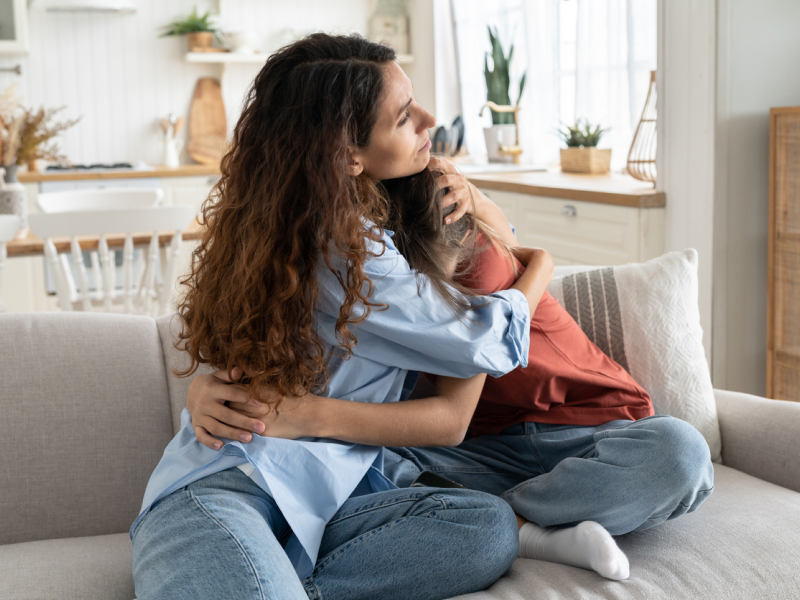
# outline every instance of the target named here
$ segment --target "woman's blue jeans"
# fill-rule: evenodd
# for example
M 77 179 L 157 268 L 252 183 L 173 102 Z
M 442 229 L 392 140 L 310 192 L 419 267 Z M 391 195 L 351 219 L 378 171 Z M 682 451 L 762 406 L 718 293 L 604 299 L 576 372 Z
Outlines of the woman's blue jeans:
M 597 521 L 613 535 L 640 531 L 697 509 L 713 490 L 713 469 L 707 444 L 695 428 L 677 418 L 659 415 L 635 421 L 618 420 L 594 427 L 525 423 L 512 426 L 499 435 L 474 437 L 455 448 L 398 448 L 386 451 L 384 473 L 402 489 L 349 499 L 328 524 L 313 575 L 300 581 L 282 548 L 290 531 L 274 501 L 238 469 L 227 470 L 195 482 L 157 502 L 135 530 L 133 538 L 133 569 L 138 600 L 225 598 L 298 600 L 441 599 L 483 589 L 503 575 L 518 553 L 518 532 L 512 510 L 540 526 L 569 526 L 585 520 Z M 434 471 L 472 489 L 460 490 L 407 487 L 422 470 Z
M 497 497 L 476 491 L 423 488 L 400 489 L 348 499 L 326 527 L 314 573 L 301 582 L 282 547 L 291 531 L 273 499 L 236 467 L 198 480 L 156 502 L 139 524 L 133 534 L 133 575 L 138 600 L 264 599 L 277 600 L 437 600 L 486 588 L 508 570 L 518 554 L 517 522 L 510 507 Z
M 467 440 L 456 448 L 393 448 L 386 451 L 384 473 L 400 487 L 408 486 L 421 470 L 432 471 L 470 488 L 497 495 L 509 503 L 516 513 L 539 526 L 570 526 L 585 520 L 597 521 L 613 535 L 644 530 L 697 509 L 712 492 L 714 472 L 707 443 L 697 429 L 682 420 L 667 415 L 657 415 L 634 421 L 618 420 L 592 427 L 530 423 L 521 423 L 508 428 L 498 435 L 485 435 Z

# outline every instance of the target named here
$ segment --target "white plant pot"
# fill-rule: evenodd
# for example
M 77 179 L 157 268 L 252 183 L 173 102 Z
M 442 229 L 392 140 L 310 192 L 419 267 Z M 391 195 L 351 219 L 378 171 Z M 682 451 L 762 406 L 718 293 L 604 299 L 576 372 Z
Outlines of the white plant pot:
M 504 125 L 493 125 L 492 127 L 484 128 L 484 132 L 488 161 L 490 162 L 513 163 L 513 157 L 508 155 L 500 155 L 498 151 L 500 145 L 514 145 L 516 142 L 516 129 L 514 124 L 506 124 Z

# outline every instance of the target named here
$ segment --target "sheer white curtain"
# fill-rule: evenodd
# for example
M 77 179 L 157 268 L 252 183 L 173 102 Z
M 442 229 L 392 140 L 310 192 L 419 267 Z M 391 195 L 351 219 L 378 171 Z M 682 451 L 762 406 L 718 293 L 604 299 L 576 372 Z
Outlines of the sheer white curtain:
M 612 149 L 612 168 L 618 170 L 624 166 L 634 131 L 646 98 L 650 71 L 656 66 L 656 0 L 498 0 L 490 3 L 480 0 L 451 0 L 458 53 L 462 103 L 466 128 L 466 141 L 470 154 L 477 157 L 486 157 L 483 128 L 492 125 L 488 111 L 478 118 L 478 112 L 487 99 L 483 72 L 484 54 L 491 50 L 486 26 L 496 26 L 506 52 L 513 41 L 515 48 L 511 68 L 511 100 L 516 102 L 519 78 L 527 70 L 527 83 L 521 102 L 520 133 L 525 151 L 523 161 L 546 166 L 559 162 L 558 151 L 562 145 L 556 132 L 560 124 L 584 118 L 610 129 L 599 146 Z

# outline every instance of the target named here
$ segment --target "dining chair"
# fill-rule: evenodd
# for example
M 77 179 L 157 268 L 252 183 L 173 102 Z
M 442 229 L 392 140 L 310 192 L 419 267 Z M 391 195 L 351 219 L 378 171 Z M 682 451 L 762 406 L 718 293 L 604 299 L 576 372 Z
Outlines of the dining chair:
M 170 310 L 183 232 L 195 216 L 195 207 L 185 205 L 164 207 L 112 208 L 101 210 L 84 210 L 67 212 L 34 214 L 29 216 L 32 232 L 45 240 L 44 249 L 45 258 L 54 276 L 58 306 L 63 310 L 100 310 L 157 316 Z M 98 252 L 91 255 L 91 267 L 95 291 L 90 290 L 88 272 L 84 263 L 78 236 L 99 236 Z M 121 290 L 116 288 L 117 271 L 113 251 L 109 250 L 107 236 L 124 233 Z M 140 261 L 139 273 L 134 273 L 134 246 L 133 233 L 150 234 L 146 261 Z M 159 253 L 159 233 L 169 232 L 173 235 L 168 251 Z M 69 247 L 59 254 L 54 238 L 70 237 Z M 78 281 L 77 285 L 65 252 L 71 252 Z M 156 280 L 157 269 L 161 276 L 161 284 Z
M 59 192 L 39 193 L 36 197 L 36 202 L 40 210 L 45 213 L 63 212 L 79 210 L 99 210 L 107 208 L 127 208 L 160 206 L 164 193 L 161 188 L 106 188 L 100 189 L 72 190 Z
M 0 215 L 0 285 L 2 282 L 2 272 L 7 256 L 6 242 L 13 240 L 20 226 L 20 218 L 15 215 Z M 5 308 L 0 302 L 0 312 L 4 312 Z

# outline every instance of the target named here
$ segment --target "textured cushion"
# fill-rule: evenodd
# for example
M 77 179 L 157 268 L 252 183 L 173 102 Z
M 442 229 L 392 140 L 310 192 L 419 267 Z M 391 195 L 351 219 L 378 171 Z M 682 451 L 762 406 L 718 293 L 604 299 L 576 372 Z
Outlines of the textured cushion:
M 168 384 L 172 418 L 173 430 L 175 434 L 179 431 L 182 411 L 186 406 L 186 396 L 193 377 L 197 374 L 210 373 L 215 370 L 207 365 L 200 365 L 196 373 L 188 377 L 178 377 L 173 373 L 177 370 L 185 370 L 190 363 L 188 354 L 184 351 L 176 349 L 177 336 L 180 330 L 180 321 L 177 314 L 163 315 L 157 319 L 157 325 L 161 341 L 168 377 Z
M 518 559 L 507 576 L 500 579 L 487 591 L 460 596 L 459 600 L 530 600 L 537 599 L 580 600 L 674 600 L 678 599 L 709 600 L 752 600 L 758 598 L 783 599 L 798 598 L 800 580 L 800 494 L 757 479 L 717 463 L 715 467 L 715 490 L 698 510 L 642 532 L 633 532 L 615 538 L 631 563 L 630 579 L 620 582 L 607 581 L 591 571 L 540 561 Z
M 0 457 L 0 544 L 59 538 L 126 532 L 138 513 L 147 482 L 172 435 L 166 378 L 158 333 L 154 319 L 123 315 L 70 313 L 37 313 L 0 315 L 0 367 Z
M 656 414 L 665 414 L 682 419 L 697 428 L 707 441 L 713 461 L 721 461 L 721 440 L 712 383 L 702 343 L 698 298 L 697 253 L 693 248 L 679 252 L 671 252 L 645 263 L 590 270 L 554 278 L 548 289 L 575 319 L 590 339 L 604 352 L 624 367 L 651 395 Z
M 746 394 L 721 390 L 715 390 L 722 440 L 722 455 L 726 465 L 764 480 L 800 492 L 800 418 L 800 402 L 772 400 Z
M 134 586 L 131 565 L 131 545 L 128 534 L 119 534 L 32 542 L 0 546 L 0 597 L 4 600 L 132 600 L 134 596 Z

